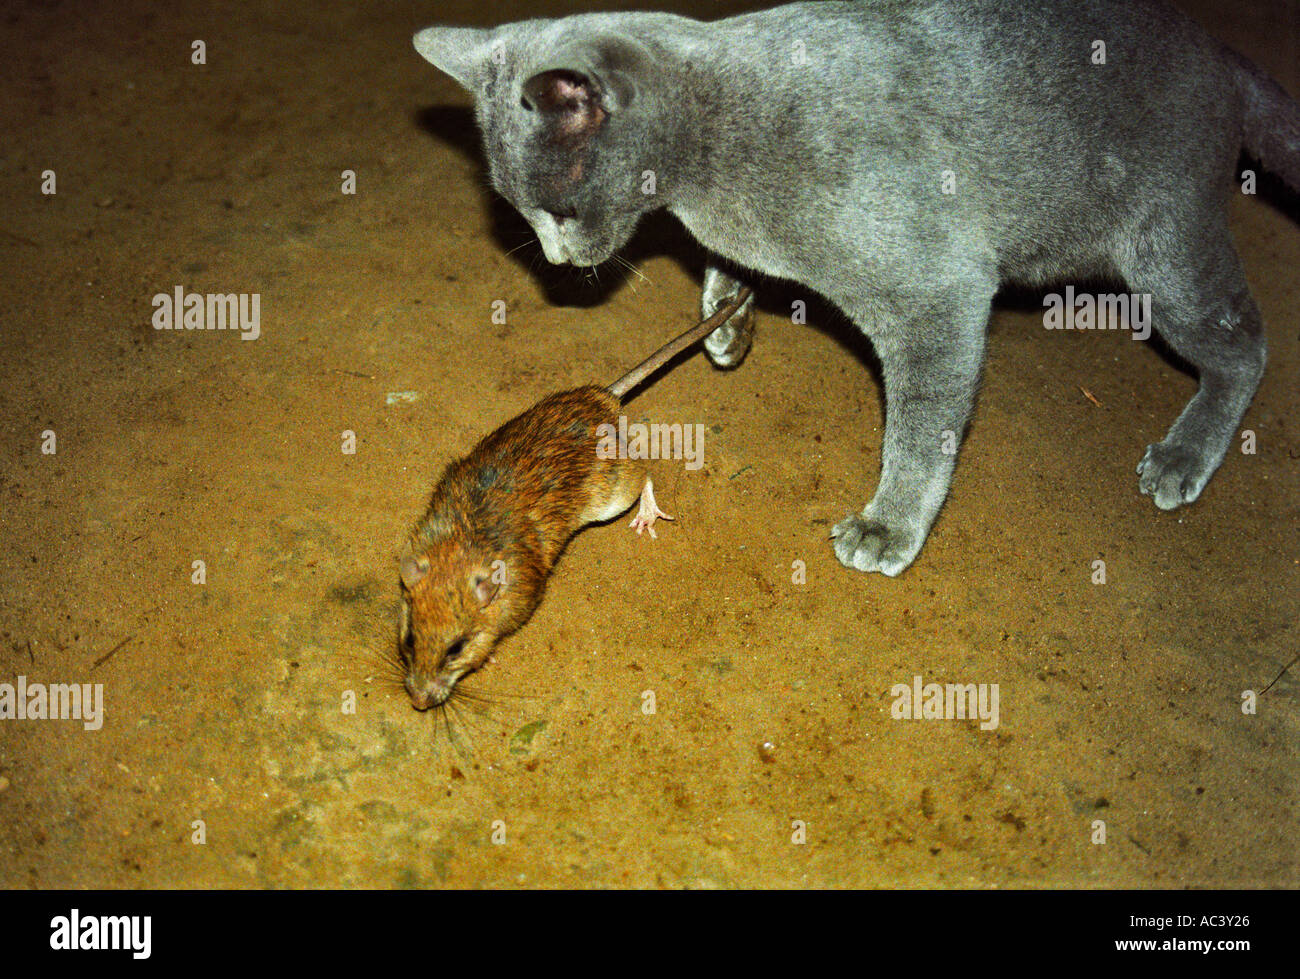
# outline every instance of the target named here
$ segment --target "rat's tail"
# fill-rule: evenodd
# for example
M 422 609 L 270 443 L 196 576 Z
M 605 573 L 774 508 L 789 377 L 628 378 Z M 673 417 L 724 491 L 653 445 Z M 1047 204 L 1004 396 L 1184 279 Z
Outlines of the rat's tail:
M 1282 178 L 1291 189 L 1300 192 L 1300 104 L 1293 100 L 1281 86 L 1251 62 L 1234 52 L 1237 74 L 1237 86 L 1243 97 L 1245 105 L 1243 133 L 1245 147 L 1266 169 Z
M 676 356 L 702 340 L 738 311 L 752 293 L 750 287 L 744 287 L 730 302 L 714 312 L 713 315 L 667 343 L 639 365 L 609 386 L 607 390 L 621 400 L 630 391 Z

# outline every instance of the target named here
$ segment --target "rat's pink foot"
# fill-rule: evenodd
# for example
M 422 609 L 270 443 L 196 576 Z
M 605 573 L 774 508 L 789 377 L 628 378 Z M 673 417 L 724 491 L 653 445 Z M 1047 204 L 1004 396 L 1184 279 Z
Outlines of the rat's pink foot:
M 652 482 L 647 477 L 640 499 L 638 513 L 631 522 L 631 526 L 635 529 L 637 534 L 641 534 L 643 529 L 648 531 L 651 539 L 658 539 L 653 527 L 657 519 L 673 520 L 673 518 L 660 510 L 654 498 Z

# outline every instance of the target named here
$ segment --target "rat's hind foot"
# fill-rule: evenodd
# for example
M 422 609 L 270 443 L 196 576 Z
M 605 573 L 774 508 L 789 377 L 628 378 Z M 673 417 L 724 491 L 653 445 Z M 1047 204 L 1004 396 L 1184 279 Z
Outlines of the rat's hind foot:
M 654 498 L 652 481 L 647 477 L 641 496 L 638 512 L 631 522 L 631 526 L 635 529 L 637 534 L 641 534 L 643 529 L 648 531 L 651 539 L 658 539 L 653 527 L 657 519 L 673 520 L 673 518 L 660 510 Z

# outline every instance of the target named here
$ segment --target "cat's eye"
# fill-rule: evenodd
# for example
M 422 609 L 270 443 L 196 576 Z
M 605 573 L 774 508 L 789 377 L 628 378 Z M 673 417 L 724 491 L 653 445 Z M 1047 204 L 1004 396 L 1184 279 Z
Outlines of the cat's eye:
M 575 208 L 568 208 L 546 209 L 546 211 L 557 223 L 561 223 L 566 220 L 574 218 L 578 215 Z

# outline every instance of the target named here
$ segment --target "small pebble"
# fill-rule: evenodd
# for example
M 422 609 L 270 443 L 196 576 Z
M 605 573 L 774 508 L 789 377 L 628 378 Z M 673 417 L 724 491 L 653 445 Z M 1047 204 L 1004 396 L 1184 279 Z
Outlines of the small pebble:
M 925 818 L 930 819 L 935 815 L 936 810 L 936 806 L 931 789 L 927 787 L 922 790 L 920 800 L 922 813 Z
M 756 747 L 760 758 L 764 763 L 769 764 L 774 763 L 776 759 L 776 746 L 770 741 L 765 740 Z
M 0 792 L 7 790 L 10 785 L 10 780 L 6 777 L 0 775 Z

